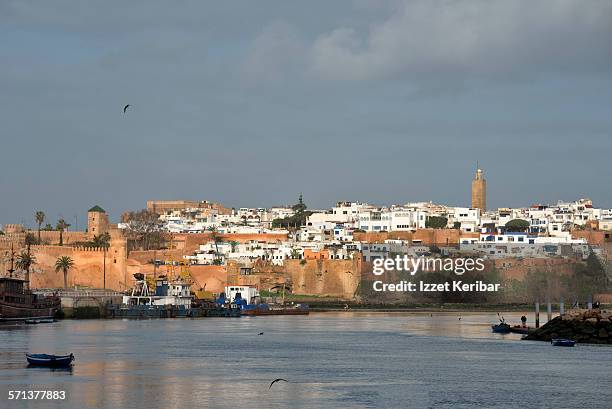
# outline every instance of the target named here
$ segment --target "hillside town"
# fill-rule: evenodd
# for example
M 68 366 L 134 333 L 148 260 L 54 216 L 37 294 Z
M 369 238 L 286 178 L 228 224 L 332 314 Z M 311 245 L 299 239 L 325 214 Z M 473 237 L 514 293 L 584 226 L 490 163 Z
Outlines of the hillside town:
M 360 280 L 368 273 L 368 263 L 397 254 L 458 256 L 477 255 L 486 259 L 501 272 L 505 279 L 522 279 L 535 269 L 569 272 L 576 263 L 583 262 L 593 255 L 607 264 L 612 232 L 612 209 L 597 208 L 588 198 L 553 204 L 535 204 L 528 207 L 487 209 L 486 182 L 483 169 L 477 169 L 471 185 L 472 207 L 460 207 L 429 202 L 413 202 L 384 206 L 363 202 L 340 201 L 328 209 L 309 209 L 300 193 L 294 205 L 265 208 L 230 208 L 210 201 L 164 200 L 149 200 L 144 210 L 123 213 L 120 223 L 112 224 L 103 208 L 97 205 L 89 209 L 87 231 L 74 231 L 63 219 L 53 227 L 37 214 L 38 228 L 29 229 L 19 224 L 5 224 L 0 237 L 1 269 L 16 274 L 27 273 L 33 288 L 75 287 L 104 288 L 123 291 L 132 287 L 134 273 L 156 274 L 170 264 L 188 270 L 196 287 L 219 292 L 230 282 L 256 285 L 265 290 L 283 285 L 291 287 L 295 294 L 338 297 L 345 299 L 355 299 Z M 19 272 L 8 265 L 11 255 L 23 253 L 26 248 L 33 261 Z M 74 262 L 68 277 L 62 277 L 55 267 L 56 258 L 67 255 Z

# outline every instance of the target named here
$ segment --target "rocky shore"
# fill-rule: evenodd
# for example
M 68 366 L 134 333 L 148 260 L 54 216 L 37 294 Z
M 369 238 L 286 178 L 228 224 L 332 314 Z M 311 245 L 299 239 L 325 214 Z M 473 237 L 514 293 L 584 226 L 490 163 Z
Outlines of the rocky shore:
M 573 310 L 562 316 L 553 319 L 538 329 L 528 334 L 524 339 L 531 340 L 549 341 L 554 338 L 563 338 L 575 340 L 579 343 L 608 344 L 612 344 L 612 312 L 596 309 L 591 310 Z

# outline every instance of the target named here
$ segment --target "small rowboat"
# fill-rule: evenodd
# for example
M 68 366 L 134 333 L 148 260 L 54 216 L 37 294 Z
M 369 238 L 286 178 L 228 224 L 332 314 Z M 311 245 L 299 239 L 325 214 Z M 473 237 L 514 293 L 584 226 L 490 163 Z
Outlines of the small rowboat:
M 573 347 L 575 346 L 576 342 L 576 341 L 568 339 L 551 339 L 551 344 L 554 346 Z
M 37 354 L 26 354 L 26 357 L 29 364 L 33 366 L 54 367 L 69 367 L 75 359 L 72 353 L 69 355 L 59 355 Z

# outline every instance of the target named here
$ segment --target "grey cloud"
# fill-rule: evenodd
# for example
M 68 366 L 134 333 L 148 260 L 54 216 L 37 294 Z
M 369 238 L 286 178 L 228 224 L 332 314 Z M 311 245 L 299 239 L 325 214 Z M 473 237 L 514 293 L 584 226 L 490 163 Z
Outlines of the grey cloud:
M 577 73 L 592 72 L 607 73 L 612 64 L 612 2 L 559 0 L 555 1 L 445 1 L 419 1 L 397 3 L 394 10 L 386 19 L 371 23 L 367 29 L 349 26 L 343 26 L 321 33 L 308 47 L 303 70 L 315 78 L 329 80 L 365 80 L 401 77 L 420 79 L 431 77 L 484 78 L 507 78 L 566 72 Z M 273 69 L 280 69 L 283 63 L 279 62 Z M 264 32 L 260 40 L 269 35 Z M 269 60 L 270 66 L 276 63 Z
M 278 81 L 288 74 L 296 74 L 296 70 L 306 62 L 305 58 L 306 48 L 300 34 L 296 28 L 286 22 L 278 21 L 269 25 L 256 37 L 243 65 L 243 71 L 248 80 L 268 80 Z

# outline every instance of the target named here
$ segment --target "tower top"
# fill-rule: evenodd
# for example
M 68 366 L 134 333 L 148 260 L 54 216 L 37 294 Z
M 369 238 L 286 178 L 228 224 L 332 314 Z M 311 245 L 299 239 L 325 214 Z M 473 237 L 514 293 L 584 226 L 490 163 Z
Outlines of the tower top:
M 94 206 L 87 211 L 89 212 L 106 213 L 104 209 L 97 205 Z

